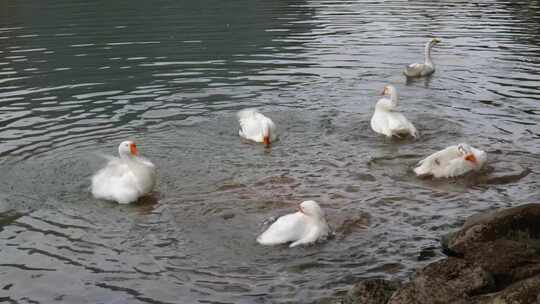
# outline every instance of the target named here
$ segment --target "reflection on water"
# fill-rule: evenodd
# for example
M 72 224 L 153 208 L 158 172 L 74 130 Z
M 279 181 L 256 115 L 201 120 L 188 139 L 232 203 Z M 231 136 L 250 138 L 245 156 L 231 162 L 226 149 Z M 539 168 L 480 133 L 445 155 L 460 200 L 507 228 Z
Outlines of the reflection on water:
M 540 5 L 533 1 L 464 2 L 448 1 L 441 3 L 383 1 L 226 1 L 94 2 L 60 1 L 45 5 L 33 0 L 0 2 L 0 171 L 3 177 L 0 189 L 0 286 L 9 299 L 21 302 L 110 303 L 309 303 L 346 289 L 353 281 L 370 277 L 407 277 L 415 267 L 442 256 L 440 252 L 426 258 L 420 253 L 438 248 L 438 237 L 458 226 L 466 216 L 478 211 L 538 200 L 539 113 L 540 87 Z M 135 205 L 125 206 L 94 200 L 88 190 L 91 174 L 103 164 L 98 155 L 115 153 L 118 142 L 130 138 L 138 141 L 141 152 L 159 167 L 159 185 L 155 193 Z M 255 238 L 268 220 L 292 211 L 300 201 L 315 198 L 325 210 L 336 237 L 322 244 L 300 248 L 257 246 Z M 478 174 L 444 181 L 419 180 L 410 171 L 419 159 L 456 142 L 467 142 L 488 152 L 490 165 Z M 421 139 L 397 141 L 381 138 L 369 130 L 369 120 L 379 91 L 390 82 L 401 92 L 401 108 L 420 130 Z M 257 107 L 276 121 L 283 136 L 270 150 L 238 140 L 235 112 L 244 107 Z M 443 39 L 432 53 L 438 69 L 432 77 L 407 83 L 401 73 L 404 65 L 422 59 L 424 42 L 433 35 Z

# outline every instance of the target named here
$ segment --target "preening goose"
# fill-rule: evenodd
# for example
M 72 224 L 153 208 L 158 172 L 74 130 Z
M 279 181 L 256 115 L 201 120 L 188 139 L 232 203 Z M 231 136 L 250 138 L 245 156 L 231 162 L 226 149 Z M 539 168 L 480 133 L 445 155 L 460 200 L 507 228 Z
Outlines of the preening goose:
M 386 85 L 382 93 L 385 97 L 379 99 L 375 106 L 375 110 L 371 120 L 371 128 L 376 132 L 384 135 L 388 137 L 394 137 L 392 136 L 400 137 L 410 135 L 416 138 L 419 136 L 418 132 L 412 123 L 402 114 L 397 111 L 398 103 L 398 94 L 396 88 L 390 85 Z
M 465 143 L 451 146 L 446 148 L 431 155 L 420 161 L 414 171 L 419 176 L 432 176 L 436 178 L 447 177 L 454 177 L 462 175 L 474 170 L 480 170 L 487 160 L 487 154 L 483 151 L 472 147 Z
M 237 114 L 240 126 L 239 132 L 239 136 L 245 139 L 257 142 L 261 142 L 268 146 L 276 140 L 278 136 L 276 127 L 273 121 L 269 118 L 262 114 L 256 109 L 245 109 L 238 112 Z
M 294 247 L 300 245 L 312 243 L 327 236 L 329 232 L 329 228 L 326 221 L 324 212 L 316 202 L 311 200 L 302 202 L 299 206 L 298 212 L 285 215 L 276 220 L 267 230 L 257 237 L 257 243 L 264 245 L 274 245 L 287 243 L 291 243 L 288 247 Z

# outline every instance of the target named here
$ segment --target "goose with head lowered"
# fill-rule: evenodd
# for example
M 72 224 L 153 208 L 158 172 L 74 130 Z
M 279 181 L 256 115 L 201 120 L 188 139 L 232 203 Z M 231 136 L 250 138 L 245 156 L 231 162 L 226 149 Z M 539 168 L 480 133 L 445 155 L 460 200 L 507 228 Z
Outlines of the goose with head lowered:
M 279 218 L 265 231 L 257 237 L 257 242 L 262 245 L 274 245 L 290 243 L 289 247 L 313 243 L 322 238 L 328 235 L 330 230 L 326 221 L 324 212 L 315 201 L 310 200 L 302 202 L 299 206 L 298 212 L 285 215 Z
M 237 115 L 240 126 L 239 132 L 239 136 L 245 139 L 250 140 L 256 142 L 261 142 L 266 146 L 270 146 L 273 142 L 277 140 L 278 135 L 277 131 L 276 126 L 272 120 L 259 112 L 258 110 L 254 109 L 245 109 L 240 111 L 239 111 Z
M 450 146 L 425 158 L 420 161 L 414 171 L 419 176 L 431 176 L 438 178 L 456 177 L 467 173 L 471 171 L 477 171 L 481 169 L 487 160 L 487 153 L 481 150 L 476 149 L 465 143 L 461 143 L 461 144 Z
M 438 38 L 432 38 L 426 43 L 425 48 L 425 59 L 424 63 L 414 63 L 410 64 L 405 68 L 404 73 L 407 77 L 422 77 L 427 76 L 431 74 L 435 71 L 435 66 L 432 60 L 431 55 L 431 51 L 433 47 L 442 41 Z
M 388 137 L 403 137 L 409 135 L 415 138 L 419 136 L 417 129 L 415 127 L 404 115 L 397 111 L 399 97 L 396 88 L 391 85 L 386 85 L 382 93 L 383 98 L 379 99 L 375 106 L 375 110 L 371 120 L 371 128 L 377 133 L 382 134 Z
M 93 175 L 91 190 L 94 197 L 100 199 L 115 201 L 121 204 L 127 204 L 135 201 L 140 197 L 150 192 L 153 188 L 156 182 L 156 167 L 151 161 L 140 156 L 136 144 L 132 141 L 124 141 L 119 145 L 118 150 L 119 157 L 110 157 L 106 166 Z

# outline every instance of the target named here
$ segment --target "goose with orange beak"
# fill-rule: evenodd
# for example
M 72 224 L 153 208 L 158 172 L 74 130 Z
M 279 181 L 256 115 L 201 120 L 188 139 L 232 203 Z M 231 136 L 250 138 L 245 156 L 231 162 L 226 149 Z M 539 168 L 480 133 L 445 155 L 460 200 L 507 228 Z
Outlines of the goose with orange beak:
M 471 171 L 477 171 L 481 169 L 487 160 L 487 153 L 481 150 L 476 149 L 465 143 L 460 144 L 448 147 L 429 156 L 419 162 L 417 167 L 414 170 L 418 176 L 432 176 L 436 178 L 456 177 L 467 173 Z
M 316 202 L 311 200 L 302 202 L 298 207 L 298 212 L 285 215 L 279 218 L 265 231 L 257 237 L 257 242 L 262 245 L 274 245 L 290 243 L 289 247 L 313 243 L 318 240 L 327 236 L 330 230 L 326 221 L 324 212 Z
M 247 140 L 263 143 L 267 147 L 276 141 L 278 136 L 276 127 L 273 121 L 269 118 L 262 114 L 256 109 L 245 109 L 238 112 L 237 114 L 240 126 L 239 132 L 239 136 Z
M 398 96 L 397 89 L 391 85 L 386 85 L 381 94 L 383 97 L 376 102 L 374 113 L 371 119 L 371 126 L 372 130 L 387 137 L 396 137 L 401 138 L 409 135 L 416 138 L 420 135 L 414 125 L 402 114 L 398 110 L 399 97 Z
M 109 161 L 105 167 L 96 172 L 92 178 L 92 183 L 91 190 L 94 198 L 115 201 L 121 204 L 127 204 L 135 201 L 140 197 L 150 192 L 153 188 L 156 182 L 156 167 L 151 161 L 140 156 L 136 144 L 132 141 L 124 141 L 119 145 L 118 150 L 119 157 L 109 157 Z

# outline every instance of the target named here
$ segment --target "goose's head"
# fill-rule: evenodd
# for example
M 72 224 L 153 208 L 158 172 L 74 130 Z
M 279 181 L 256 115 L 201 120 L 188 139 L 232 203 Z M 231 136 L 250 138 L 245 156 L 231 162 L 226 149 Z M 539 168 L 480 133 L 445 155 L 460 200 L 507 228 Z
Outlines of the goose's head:
M 398 104 L 398 95 L 397 91 L 395 87 L 391 85 L 386 85 L 381 93 L 382 96 L 387 97 L 387 96 L 390 98 L 380 98 L 376 104 L 376 108 L 380 110 L 391 110 L 396 108 Z
M 463 159 L 471 164 L 476 167 L 482 164 L 475 154 L 472 147 L 465 143 L 462 143 L 458 145 L 458 151 L 460 155 Z
M 391 85 L 386 85 L 381 93 L 382 96 L 388 96 L 397 95 L 397 91 L 395 87 Z
M 136 156 L 139 154 L 137 148 L 136 144 L 132 141 L 125 141 L 119 144 L 118 151 L 120 157 L 127 158 Z
M 429 41 L 429 45 L 432 46 L 433 46 L 441 42 L 441 39 L 437 38 L 433 38 Z
M 320 219 L 323 219 L 325 215 L 324 212 L 316 202 L 312 200 L 308 200 L 310 201 L 305 201 L 300 204 L 298 208 L 298 211 L 308 216 Z

